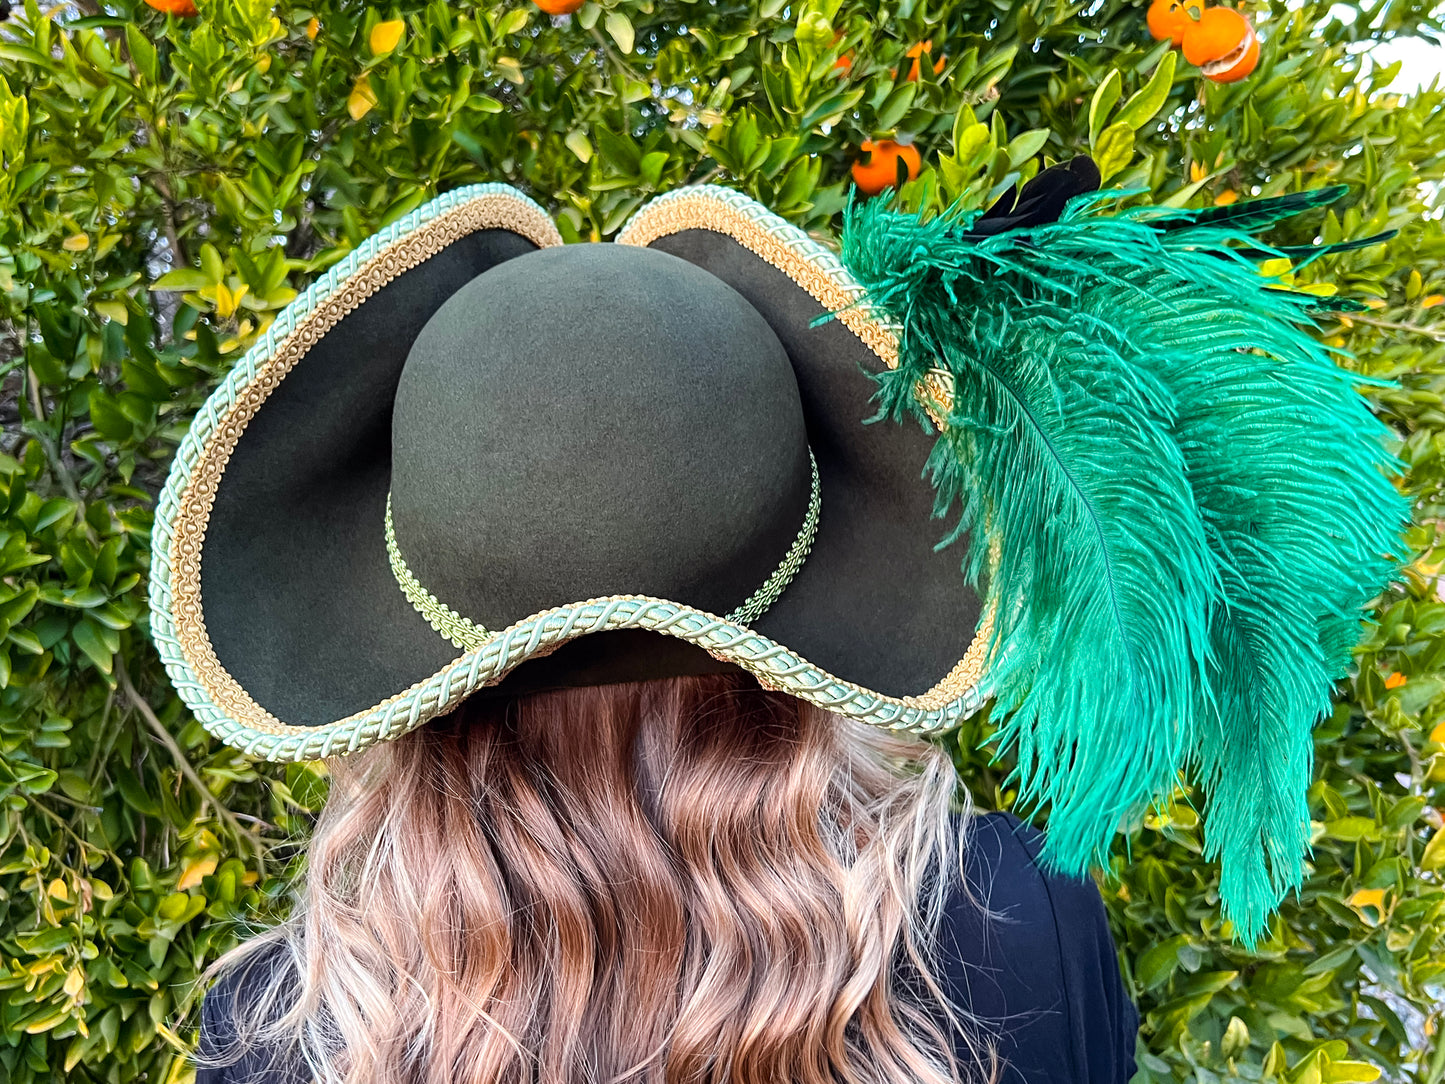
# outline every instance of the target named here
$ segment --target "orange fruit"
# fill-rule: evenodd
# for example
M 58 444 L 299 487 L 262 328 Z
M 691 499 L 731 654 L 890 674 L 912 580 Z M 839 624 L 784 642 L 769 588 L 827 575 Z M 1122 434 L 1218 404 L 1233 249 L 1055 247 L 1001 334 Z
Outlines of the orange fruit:
M 1218 83 L 1231 83 L 1244 78 L 1253 72 L 1259 60 L 1259 39 L 1248 19 L 1236 10 L 1221 8 L 1206 8 L 1197 20 L 1186 29 L 1183 42 L 1183 53 L 1188 62 L 1199 67 L 1206 78 Z
M 1187 29 L 1199 19 L 1204 9 L 1204 0 L 1154 0 L 1147 12 L 1146 20 L 1151 36 L 1156 40 L 1170 39 L 1174 47 L 1181 46 Z
M 146 4 L 156 10 L 180 17 L 192 17 L 198 15 L 198 10 L 192 0 L 145 0 Z
M 931 54 L 932 42 L 917 43 L 906 52 L 905 56 L 912 61 L 906 81 L 912 82 L 918 80 L 920 72 L 920 59 L 923 53 Z M 946 62 L 946 57 L 941 57 L 933 66 L 933 70 L 936 75 L 941 72 Z M 895 68 L 890 70 L 890 77 L 896 79 L 899 71 Z
M 932 42 L 922 42 L 915 45 L 908 50 L 906 55 L 912 62 L 907 78 L 908 82 L 916 82 L 920 75 L 920 60 L 923 54 L 927 53 L 931 55 Z M 933 64 L 933 71 L 936 75 L 941 72 L 946 62 L 946 57 L 941 57 Z
M 921 168 L 921 158 L 917 148 L 910 143 L 901 143 L 891 140 L 864 141 L 860 147 L 866 157 L 858 159 L 852 166 L 852 176 L 857 187 L 867 195 L 875 195 L 898 184 L 898 163 L 903 162 L 909 180 L 916 179 Z
M 532 0 L 540 9 L 550 15 L 561 15 L 570 14 L 576 11 L 582 6 L 585 0 Z

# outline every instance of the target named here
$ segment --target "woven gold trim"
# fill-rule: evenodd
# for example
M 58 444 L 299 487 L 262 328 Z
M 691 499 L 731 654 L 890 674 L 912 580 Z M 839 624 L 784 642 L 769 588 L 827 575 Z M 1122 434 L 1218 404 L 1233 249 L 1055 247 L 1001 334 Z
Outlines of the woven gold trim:
M 889 369 L 898 367 L 898 345 L 894 331 L 872 318 L 866 306 L 859 304 L 864 295 L 861 288 L 843 283 L 802 254 L 789 247 L 737 208 L 702 191 L 644 207 L 617 237 L 617 242 L 645 247 L 660 238 L 690 229 L 707 229 L 730 236 L 772 266 L 783 272 L 848 327 Z M 953 398 L 952 377 L 944 370 L 933 370 L 920 382 L 916 394 L 938 429 L 944 429 Z
M 941 708 L 977 689 L 983 678 L 986 667 L 988 645 L 991 639 L 996 613 L 996 606 L 989 605 L 964 656 L 945 677 L 925 693 L 919 696 L 902 698 L 907 704 L 929 710 Z
M 435 595 L 424 587 L 405 561 L 396 538 L 390 489 L 387 493 L 384 520 L 384 535 L 390 568 L 397 583 L 415 610 L 441 635 L 459 649 L 466 651 L 478 650 L 493 638 L 494 634 L 440 601 Z M 723 619 L 740 626 L 749 626 L 773 604 L 795 577 L 811 550 L 816 534 L 821 508 L 820 476 L 814 455 L 809 447 L 810 492 L 803 523 L 784 556 L 762 584 L 741 604 Z
M 891 331 L 871 318 L 867 310 L 859 304 L 863 296 L 861 289 L 849 288 L 733 207 L 705 193 L 696 193 L 644 207 L 617 237 L 617 243 L 646 246 L 660 238 L 690 229 L 706 229 L 728 235 L 772 266 L 786 274 L 840 320 L 890 368 L 898 367 L 897 340 Z
M 286 725 L 260 706 L 219 662 L 207 633 L 200 594 L 200 563 L 203 541 L 219 484 L 231 454 L 251 418 L 289 372 L 329 330 L 389 282 L 422 263 L 462 237 L 484 229 L 509 229 L 543 248 L 563 242 L 554 224 L 535 207 L 514 196 L 491 194 L 478 197 L 404 234 L 361 267 L 300 321 L 275 352 L 259 364 L 254 378 L 241 391 L 194 462 L 189 483 L 178 501 L 170 553 L 175 635 L 184 657 L 213 703 L 237 722 L 262 732 L 285 734 L 304 729 Z M 407 690 L 383 702 L 388 704 L 412 691 Z M 348 718 L 361 718 L 375 707 Z
M 679 197 L 660 200 L 641 209 L 616 238 L 618 243 L 646 246 L 661 238 L 691 229 L 707 229 L 730 237 L 770 265 L 784 273 L 848 327 L 889 369 L 898 367 L 898 348 L 895 333 L 871 317 L 865 306 L 858 304 L 863 295 L 862 288 L 842 282 L 807 256 L 786 244 L 741 210 L 703 190 Z M 928 709 L 944 706 L 975 688 L 983 677 L 986 652 L 996 611 L 990 606 L 963 657 L 940 682 L 922 696 L 901 698 L 903 703 Z M 943 369 L 932 369 L 916 389 L 919 399 L 938 429 L 945 429 L 953 398 L 953 377 Z
M 484 627 L 470 620 L 442 602 L 422 585 L 403 558 L 396 539 L 391 494 L 389 489 L 386 498 L 384 521 L 384 536 L 390 567 L 394 578 L 413 607 L 434 629 L 460 650 L 474 650 L 484 645 L 491 635 Z
M 741 604 L 725 616 L 725 620 L 739 625 L 750 626 L 769 609 L 792 581 L 808 557 L 816 537 L 821 509 L 821 483 L 816 460 L 810 447 L 808 453 L 810 476 L 810 493 L 803 523 L 784 556 L 765 581 Z
M 858 684 L 812 668 L 829 685 L 878 702 L 929 711 L 942 709 L 971 692 L 982 668 L 985 637 L 977 637 L 962 661 L 932 689 L 918 696 L 889 697 Z M 537 612 L 494 634 L 489 643 L 523 629 L 520 639 L 531 639 L 528 631 L 547 624 L 550 620 L 596 606 L 606 607 L 619 603 L 656 603 L 676 612 L 692 614 L 705 621 L 724 622 L 717 615 L 649 596 L 624 594 L 594 598 Z M 791 687 L 751 655 L 704 647 L 712 657 L 738 666 L 754 676 L 761 686 L 799 696 L 799 690 Z M 421 696 L 439 675 L 433 674 L 375 705 L 325 726 L 334 732 L 414 696 Z M 313 738 L 319 727 L 288 724 L 275 720 L 235 720 L 255 732 L 287 738 Z M 532 651 L 512 655 L 506 673 L 526 660 L 550 654 L 569 641 L 587 633 L 581 632 L 575 636 L 548 641 Z M 469 689 L 437 705 L 425 718 L 446 713 L 473 690 Z M 620 620 L 607 628 L 650 628 L 649 624 Z M 476 658 L 477 652 L 469 652 L 448 666 Z M 375 740 L 396 736 L 402 730 L 394 729 Z M 500 674 L 477 684 L 486 685 L 500 680 Z M 933 728 L 903 728 L 912 733 L 925 732 Z M 987 628 L 992 617 L 980 627 Z
M 347 278 L 298 323 L 273 354 L 258 362 L 254 377 L 242 386 L 193 460 L 186 488 L 178 494 L 170 548 L 172 607 L 176 643 L 207 698 L 237 724 L 256 735 L 273 735 L 287 740 L 314 736 L 318 728 L 285 724 L 256 703 L 218 661 L 206 630 L 200 594 L 200 555 L 215 495 L 229 458 L 247 424 L 271 392 L 322 336 L 381 287 L 468 233 L 487 228 L 509 228 L 542 247 L 562 243 L 554 225 L 536 207 L 514 196 L 487 194 L 443 214 L 397 238 Z M 891 698 L 812 669 L 834 687 L 882 703 L 927 710 L 943 709 L 971 691 L 981 675 L 991 613 L 964 657 L 934 688 L 917 697 Z M 810 285 L 798 277 L 811 264 L 776 242 L 764 245 L 765 231 L 757 229 L 758 254 L 808 289 L 820 302 L 835 310 L 849 305 L 854 297 L 830 276 L 819 272 Z M 886 363 L 896 364 L 896 344 L 890 332 L 855 309 L 845 309 L 840 318 Z M 597 603 L 653 602 L 710 621 L 722 620 L 700 611 L 638 596 L 625 595 L 585 601 L 538 613 L 497 634 L 501 637 L 556 615 L 573 614 Z M 394 706 L 421 696 L 441 676 L 432 674 L 369 708 L 328 724 L 324 729 L 338 734 Z M 766 684 L 779 677 L 753 657 L 719 647 L 713 655 L 744 667 Z M 533 654 L 547 654 L 565 640 L 539 642 Z M 458 693 L 427 715 L 451 709 Z M 414 705 L 404 729 L 420 722 Z M 532 654 L 512 655 L 509 668 Z M 386 737 L 401 732 L 391 723 Z M 330 738 L 326 748 L 337 751 Z M 694 228 L 689 221 L 677 228 Z M 448 670 L 468 657 L 462 655 Z

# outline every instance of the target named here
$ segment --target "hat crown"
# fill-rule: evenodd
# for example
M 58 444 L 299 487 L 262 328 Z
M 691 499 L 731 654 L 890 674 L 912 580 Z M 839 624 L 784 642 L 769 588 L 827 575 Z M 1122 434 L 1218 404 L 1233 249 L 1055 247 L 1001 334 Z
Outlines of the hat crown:
M 414 577 L 441 602 L 486 628 L 501 628 L 543 608 L 614 594 L 654 595 L 722 614 L 743 602 L 773 571 L 799 531 L 810 496 L 807 439 L 797 386 L 786 351 L 762 316 L 729 285 L 685 261 L 658 251 L 611 244 L 581 244 L 544 249 L 509 260 L 479 275 L 445 302 L 418 335 L 401 374 L 393 410 L 392 507 L 396 541 Z

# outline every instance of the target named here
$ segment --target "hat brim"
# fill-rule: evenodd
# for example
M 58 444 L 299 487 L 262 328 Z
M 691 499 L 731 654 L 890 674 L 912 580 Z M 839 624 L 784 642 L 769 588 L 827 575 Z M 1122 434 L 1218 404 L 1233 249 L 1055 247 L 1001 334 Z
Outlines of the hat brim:
M 352 751 L 412 729 L 564 644 L 597 633 L 636 628 L 676 638 L 755 675 L 761 684 L 875 725 L 920 732 L 947 729 L 980 705 L 987 624 L 951 553 L 934 553 L 928 519 L 932 494 L 920 475 L 930 438 L 890 424 L 864 426 L 871 386 L 863 371 L 896 363 L 895 337 L 855 304 L 860 293 L 832 253 L 755 203 L 723 188 L 688 189 L 660 198 L 638 212 L 618 240 L 663 248 L 722 277 L 764 313 L 793 358 L 823 479 L 824 512 L 812 555 L 772 609 L 750 629 L 673 600 L 624 595 L 566 603 L 517 620 L 475 651 L 460 653 L 413 610 L 392 578 L 381 527 L 389 472 L 390 397 L 411 340 L 446 297 L 496 262 L 561 240 L 544 211 L 507 186 L 482 185 L 445 194 L 370 239 L 293 302 L 208 400 L 183 441 L 156 510 L 151 587 L 152 635 L 172 681 L 198 720 L 216 737 L 257 757 L 302 760 Z M 837 320 L 813 329 L 814 316 L 837 310 Z

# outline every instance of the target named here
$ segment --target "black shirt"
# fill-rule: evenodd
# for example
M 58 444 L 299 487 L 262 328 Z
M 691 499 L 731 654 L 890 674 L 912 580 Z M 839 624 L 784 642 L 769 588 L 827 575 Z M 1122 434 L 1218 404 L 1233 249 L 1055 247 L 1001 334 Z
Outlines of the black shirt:
M 938 977 L 953 1001 L 968 1008 L 993 1040 L 1004 1067 L 999 1084 L 1123 1084 L 1133 1076 L 1138 1014 L 1123 984 L 1102 900 L 1093 881 L 1045 873 L 1037 863 L 1044 835 L 1005 813 L 974 817 L 965 842 L 965 875 L 972 897 L 957 891 L 949 900 L 940 931 Z
M 965 842 L 965 874 L 969 892 L 955 891 L 948 900 L 939 933 L 937 973 L 945 991 L 956 1004 L 966 1007 L 993 1042 L 1004 1067 L 999 1084 L 1123 1084 L 1133 1075 L 1137 1013 L 1123 985 L 1101 898 L 1093 882 L 1044 873 L 1037 863 L 1042 834 L 1005 813 L 973 817 Z M 233 1035 L 229 1015 L 238 995 L 244 1005 L 271 971 L 264 958 L 222 978 L 207 996 L 202 1011 L 201 1049 L 206 1052 L 228 1049 Z M 195 1084 L 307 1084 L 310 1076 L 293 1060 L 253 1050 L 232 1066 L 199 1070 Z M 964 1067 L 971 1062 L 960 1046 Z

